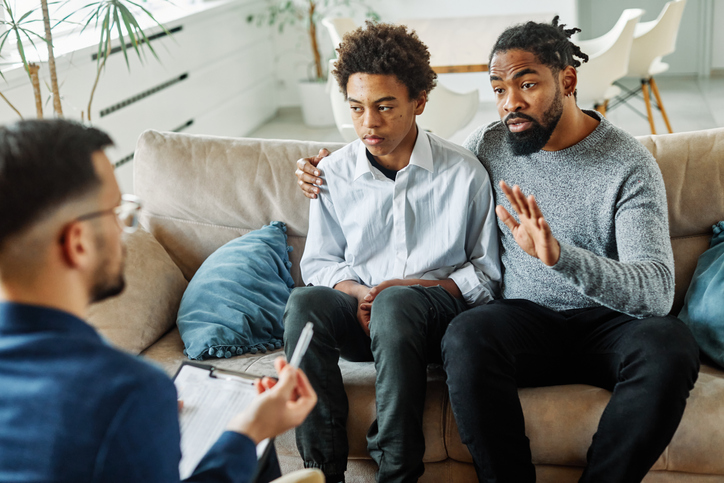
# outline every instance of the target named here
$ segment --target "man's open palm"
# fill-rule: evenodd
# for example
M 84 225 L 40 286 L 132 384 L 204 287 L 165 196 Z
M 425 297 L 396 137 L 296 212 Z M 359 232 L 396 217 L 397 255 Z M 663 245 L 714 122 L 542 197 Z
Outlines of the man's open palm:
M 496 214 L 510 230 L 519 246 L 528 254 L 539 259 L 548 266 L 554 265 L 560 257 L 560 246 L 557 240 L 553 237 L 550 227 L 544 218 L 533 196 L 525 196 L 519 186 L 515 185 L 512 189 L 502 180 L 500 186 L 517 215 L 520 223 L 501 205 L 496 206 Z

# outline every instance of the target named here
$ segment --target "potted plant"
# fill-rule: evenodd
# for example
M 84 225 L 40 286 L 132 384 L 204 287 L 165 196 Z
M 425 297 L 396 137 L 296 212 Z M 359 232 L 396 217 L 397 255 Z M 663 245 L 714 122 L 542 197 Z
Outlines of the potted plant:
M 326 90 L 326 73 L 324 67 L 326 63 L 320 51 L 318 36 L 318 24 L 321 19 L 327 16 L 337 15 L 345 11 L 348 15 L 353 14 L 356 9 L 362 9 L 366 17 L 375 21 L 379 21 L 379 15 L 362 0 L 283 0 L 274 2 L 265 12 L 255 15 L 248 15 L 247 22 L 256 22 L 258 26 L 264 23 L 271 25 L 278 25 L 279 31 L 283 32 L 285 27 L 300 24 L 304 26 L 313 59 L 311 65 L 314 69 L 308 79 L 300 80 L 298 84 L 304 120 L 307 125 L 316 126 L 334 125 L 334 121 L 329 94 Z
M 130 69 L 127 52 L 127 39 L 142 62 L 143 47 L 147 47 L 158 60 L 158 58 L 145 33 L 141 28 L 132 10 L 143 13 L 170 35 L 163 25 L 159 23 L 148 9 L 133 0 L 96 0 L 71 13 L 56 23 L 54 27 L 67 22 L 76 23 L 70 19 L 84 16 L 81 33 L 91 26 L 98 31 L 97 64 L 95 81 L 91 90 L 87 113 L 88 121 L 91 121 L 91 108 L 94 93 L 108 57 L 111 53 L 111 34 L 116 32 L 128 68 Z M 8 0 L 2 0 L 6 19 L 0 19 L 0 27 L 4 27 L 0 34 L 0 55 L 8 40 L 16 46 L 20 59 L 32 85 L 36 102 L 36 116 L 41 119 L 43 115 L 38 71 L 39 67 L 36 63 L 29 61 L 27 53 L 27 41 L 37 52 L 36 41 L 41 41 L 47 45 L 52 97 L 55 115 L 63 118 L 61 101 L 56 72 L 49 13 L 47 0 L 41 0 L 40 6 L 44 28 L 44 37 L 35 32 L 29 24 L 39 21 L 31 16 L 37 8 L 18 16 L 12 9 Z M 22 118 L 21 114 L 0 91 L 0 97 Z

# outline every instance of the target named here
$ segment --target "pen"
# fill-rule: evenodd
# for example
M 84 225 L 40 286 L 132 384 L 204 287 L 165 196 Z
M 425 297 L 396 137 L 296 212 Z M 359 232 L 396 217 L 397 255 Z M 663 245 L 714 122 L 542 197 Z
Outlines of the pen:
M 293 368 L 298 368 L 305 353 L 309 345 L 313 335 L 313 322 L 307 322 L 300 336 L 296 347 L 289 363 Z

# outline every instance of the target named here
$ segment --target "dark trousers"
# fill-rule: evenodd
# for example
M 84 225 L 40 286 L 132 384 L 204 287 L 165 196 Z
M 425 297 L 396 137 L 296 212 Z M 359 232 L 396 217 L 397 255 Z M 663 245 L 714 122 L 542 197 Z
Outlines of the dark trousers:
M 347 466 L 348 446 L 346 427 L 348 411 L 348 403 L 338 363 L 340 355 L 349 361 L 374 361 L 376 370 L 376 404 L 377 418 L 369 430 L 367 437 L 369 453 L 379 467 L 378 480 L 385 482 L 417 481 L 424 471 L 422 460 L 425 449 L 422 421 L 427 379 L 426 367 L 429 362 L 441 362 L 440 343 L 449 322 L 467 307 L 462 301 L 457 300 L 441 287 L 393 286 L 382 291 L 373 302 L 369 338 L 363 331 L 357 319 L 357 302 L 355 298 L 336 290 L 325 287 L 304 287 L 294 289 L 287 304 L 284 317 L 285 329 L 284 339 L 287 358 L 291 357 L 302 329 L 308 320 L 314 323 L 314 336 L 301 365 L 318 395 L 318 403 L 306 420 L 296 431 L 297 445 L 306 467 L 318 467 L 329 477 L 342 477 Z
M 580 481 L 621 483 L 640 482 L 671 440 L 684 412 L 687 398 L 698 376 L 698 348 L 690 332 L 683 322 L 672 316 L 637 319 L 604 307 L 556 312 L 525 300 L 502 300 L 466 311 L 452 321 L 443 340 L 442 349 L 451 403 L 462 440 L 471 452 L 479 481 L 524 483 L 536 481 L 517 388 L 579 383 L 594 385 L 612 391 L 612 396 L 602 416 L 587 455 L 587 466 Z

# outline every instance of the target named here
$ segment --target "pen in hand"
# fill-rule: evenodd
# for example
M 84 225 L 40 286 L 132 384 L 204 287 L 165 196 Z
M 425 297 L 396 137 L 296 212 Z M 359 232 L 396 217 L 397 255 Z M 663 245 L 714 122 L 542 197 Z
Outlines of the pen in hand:
M 290 360 L 289 365 L 295 368 L 298 368 L 301 362 L 302 358 L 307 350 L 313 335 L 313 322 L 307 322 L 305 326 L 300 335 L 298 342 Z

